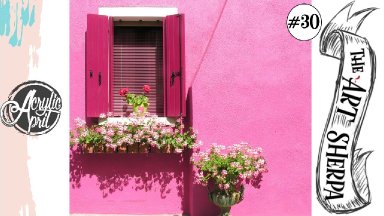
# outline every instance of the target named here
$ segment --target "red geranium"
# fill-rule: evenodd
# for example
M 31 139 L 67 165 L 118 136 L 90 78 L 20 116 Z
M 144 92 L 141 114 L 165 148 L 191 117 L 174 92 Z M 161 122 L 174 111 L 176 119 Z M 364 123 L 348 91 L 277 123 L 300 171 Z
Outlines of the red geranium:
M 126 96 L 128 92 L 128 88 L 122 88 L 122 90 L 121 88 L 119 92 L 120 96 L 126 97 L 124 96 Z
M 145 85 L 144 84 L 143 89 L 145 93 L 149 93 L 151 89 L 149 85 Z

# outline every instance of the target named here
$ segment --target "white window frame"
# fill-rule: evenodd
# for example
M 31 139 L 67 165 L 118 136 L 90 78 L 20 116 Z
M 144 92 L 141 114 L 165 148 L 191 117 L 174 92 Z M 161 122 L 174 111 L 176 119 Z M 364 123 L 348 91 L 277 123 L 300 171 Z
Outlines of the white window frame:
M 145 21 L 155 21 L 164 17 L 170 15 L 178 14 L 178 9 L 174 7 L 99 7 L 98 10 L 98 14 L 101 15 L 105 15 L 110 17 L 114 17 L 114 19 L 121 19 L 124 21 L 136 21 L 140 20 Z
M 138 20 L 147 21 L 153 21 L 162 20 L 162 18 L 169 15 L 173 15 L 178 14 L 178 9 L 174 7 L 98 7 L 98 15 L 102 15 L 111 17 L 115 20 L 130 21 L 140 21 Z M 114 117 L 106 119 L 99 119 L 99 124 L 102 124 L 106 122 L 117 122 L 126 123 L 130 121 L 130 119 L 126 117 Z M 175 124 L 175 118 L 159 117 L 158 118 L 159 121 L 168 124 Z M 110 88 L 109 84 L 107 88 Z M 109 77 L 109 72 L 108 75 Z

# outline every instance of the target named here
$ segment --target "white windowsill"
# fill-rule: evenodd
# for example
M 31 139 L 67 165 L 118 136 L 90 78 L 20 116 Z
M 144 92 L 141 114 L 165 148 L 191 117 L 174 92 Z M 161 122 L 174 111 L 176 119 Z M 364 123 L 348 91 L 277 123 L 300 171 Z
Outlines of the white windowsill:
M 120 123 L 127 124 L 132 123 L 135 118 L 127 117 L 109 117 L 105 119 L 100 119 L 99 117 L 99 124 L 105 124 L 106 122 L 113 123 Z M 176 123 L 176 119 L 175 118 L 161 117 L 157 117 L 156 120 L 156 122 L 162 123 L 168 125 L 173 125 Z M 153 118 L 147 117 L 143 117 L 145 122 L 149 121 L 149 120 Z

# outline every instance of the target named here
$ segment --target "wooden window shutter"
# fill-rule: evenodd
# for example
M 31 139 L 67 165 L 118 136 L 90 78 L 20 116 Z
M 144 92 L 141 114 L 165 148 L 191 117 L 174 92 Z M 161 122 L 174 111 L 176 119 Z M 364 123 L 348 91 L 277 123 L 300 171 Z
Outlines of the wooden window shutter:
M 184 116 L 186 115 L 186 104 L 185 81 L 186 73 L 185 69 L 184 50 L 184 16 L 185 15 L 181 14 L 166 16 L 163 25 L 164 63 L 163 62 L 164 70 L 164 91 L 165 89 L 164 100 L 165 100 L 164 107 L 165 116 L 170 117 L 177 117 L 181 115 Z
M 85 78 L 86 94 L 85 92 L 86 100 L 86 117 L 99 117 L 99 113 L 106 113 L 108 110 L 109 78 L 108 74 L 109 72 L 109 46 L 110 42 L 109 37 L 109 27 L 110 23 L 107 16 L 88 14 L 87 19 L 86 46 L 86 67 Z
M 113 17 L 109 17 L 109 60 L 109 89 L 109 111 L 112 111 L 113 113 L 113 94 L 112 90 L 114 73 L 114 26 Z

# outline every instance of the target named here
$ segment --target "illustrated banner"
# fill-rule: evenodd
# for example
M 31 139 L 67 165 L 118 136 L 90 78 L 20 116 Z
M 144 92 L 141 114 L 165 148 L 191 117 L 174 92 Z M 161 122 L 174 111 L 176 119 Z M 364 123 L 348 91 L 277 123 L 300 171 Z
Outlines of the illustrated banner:
M 358 138 L 372 92 L 375 78 L 376 61 L 374 52 L 365 38 L 358 35 L 356 33 L 364 19 L 375 9 L 373 8 L 366 9 L 349 15 L 353 2 L 341 10 L 327 25 L 322 32 L 320 40 L 320 52 L 324 55 L 332 57 L 340 60 L 339 70 L 333 102 L 322 137 L 320 147 L 316 172 L 316 187 L 318 200 L 327 211 L 335 213 L 347 213 L 355 211 L 368 205 L 371 201 L 366 170 L 366 161 L 371 152 L 362 152 L 361 149 L 356 149 Z

